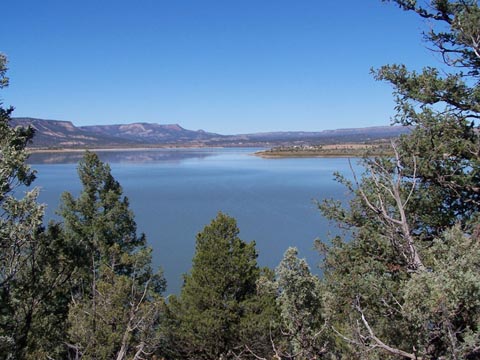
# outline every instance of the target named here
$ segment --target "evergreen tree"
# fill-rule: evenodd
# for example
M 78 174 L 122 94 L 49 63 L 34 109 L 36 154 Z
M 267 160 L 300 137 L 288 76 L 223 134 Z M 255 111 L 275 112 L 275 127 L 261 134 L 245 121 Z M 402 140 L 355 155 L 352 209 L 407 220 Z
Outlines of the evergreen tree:
M 185 275 L 183 287 L 179 298 L 171 296 L 169 306 L 170 314 L 171 348 L 177 351 L 170 356 L 180 359 L 207 359 L 232 358 L 247 351 L 254 352 L 264 350 L 266 344 L 258 344 L 258 340 L 268 338 L 270 318 L 265 314 L 272 314 L 273 296 L 257 296 L 256 284 L 261 272 L 256 261 L 257 255 L 254 242 L 246 243 L 238 237 L 239 231 L 234 219 L 219 212 L 217 217 L 197 235 L 196 250 L 190 274 Z M 256 329 L 249 328 L 247 323 L 258 325 Z
M 120 185 L 111 174 L 110 165 L 102 163 L 96 154 L 91 152 L 87 152 L 78 165 L 78 172 L 83 188 L 79 197 L 75 199 L 72 194 L 67 192 L 62 195 L 62 202 L 59 213 L 62 217 L 66 234 L 83 247 L 85 264 L 89 272 L 103 264 L 110 266 L 115 273 L 129 275 L 135 270 L 138 252 L 146 249 L 146 240 L 144 234 L 137 236 L 136 225 L 133 214 L 129 207 L 128 198 L 122 195 L 123 190 Z
M 330 246 L 320 245 L 326 256 L 324 264 L 325 287 L 329 294 L 324 305 L 329 314 L 332 328 L 338 339 L 344 342 L 338 349 L 349 358 L 472 359 L 480 357 L 480 326 L 479 317 L 480 271 L 477 245 L 478 241 L 480 138 L 476 121 L 479 117 L 480 11 L 477 1 L 434 1 L 424 6 L 416 1 L 394 0 L 402 9 L 415 12 L 432 23 L 431 31 L 423 35 L 443 56 L 448 72 L 428 67 L 420 73 L 409 72 L 404 65 L 387 65 L 375 72 L 378 79 L 388 81 L 394 86 L 398 112 L 396 120 L 405 125 L 415 125 L 411 133 L 393 144 L 394 158 L 368 158 L 364 159 L 365 173 L 361 178 L 355 174 L 353 181 L 338 177 L 350 190 L 353 196 L 348 209 L 343 208 L 339 202 L 327 202 L 321 206 L 324 214 L 341 224 L 348 234 L 334 238 Z
M 388 82 L 393 85 L 397 107 L 396 122 L 405 125 L 414 125 L 413 134 L 402 139 L 398 147 L 403 165 L 407 168 L 403 175 L 417 178 L 418 188 L 412 202 L 425 211 L 414 222 L 415 229 L 421 232 L 427 240 L 435 237 L 458 222 L 471 231 L 480 202 L 480 191 L 478 119 L 480 118 L 480 89 L 479 85 L 480 53 L 480 12 L 478 1 L 432 1 L 431 5 L 409 0 L 395 0 L 394 3 L 404 10 L 413 12 L 430 22 L 430 30 L 422 35 L 432 49 L 441 54 L 445 66 L 439 69 L 432 67 L 425 67 L 421 72 L 409 71 L 405 65 L 385 65 L 375 72 L 376 79 Z
M 0 224 L 0 359 L 31 359 L 64 356 L 63 342 L 66 330 L 64 326 L 68 310 L 68 282 L 75 266 L 75 254 L 65 241 L 58 226 L 52 223 L 46 230 L 43 225 L 44 206 L 37 203 L 38 189 L 27 190 L 35 178 L 35 172 L 30 169 L 26 163 L 27 156 L 26 147 L 34 134 L 33 128 L 12 128 L 9 123 L 13 109 L 0 107 L 0 205 L 1 209 Z M 7 86 L 8 80 L 5 76 L 6 68 L 6 58 L 0 54 L 0 87 Z M 24 196 L 20 197 L 21 191 L 26 191 Z
M 287 337 L 289 345 L 282 353 L 282 358 L 289 359 L 317 359 L 327 352 L 327 326 L 322 314 L 323 308 L 322 290 L 320 279 L 311 273 L 308 265 L 305 260 L 297 258 L 298 252 L 296 248 L 288 248 L 283 258 L 276 270 L 276 284 L 278 291 L 277 302 L 281 310 L 282 334 Z
M 159 292 L 151 282 L 142 283 L 134 274 L 129 276 L 116 274 L 108 267 L 99 269 L 95 285 L 94 293 L 89 296 L 84 295 L 78 300 L 73 301 L 70 308 L 68 323 L 70 353 L 73 358 L 90 359 L 146 359 L 156 353 L 161 342 L 158 331 L 162 314 L 164 310 L 164 302 Z
M 146 246 L 145 235 L 137 236 L 133 213 L 129 208 L 128 199 L 122 195 L 122 187 L 112 176 L 109 166 L 101 162 L 96 154 L 87 152 L 79 164 L 78 171 L 83 187 L 80 196 L 76 199 L 69 193 L 64 194 L 60 213 L 64 220 L 64 232 L 78 247 L 83 259 L 72 285 L 73 302 L 70 307 L 69 319 L 70 349 L 73 356 L 84 359 L 115 358 L 119 360 L 129 358 L 139 359 L 154 351 L 159 341 L 156 332 L 159 322 L 160 311 L 163 306 L 163 300 L 160 296 L 166 286 L 162 275 L 154 272 L 151 266 L 151 249 Z

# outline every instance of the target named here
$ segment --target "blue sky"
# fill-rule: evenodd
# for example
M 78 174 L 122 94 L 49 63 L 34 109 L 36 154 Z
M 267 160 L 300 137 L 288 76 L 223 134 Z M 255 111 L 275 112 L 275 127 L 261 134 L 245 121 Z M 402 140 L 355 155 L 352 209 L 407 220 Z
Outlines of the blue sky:
M 3 0 L 0 27 L 0 51 L 9 57 L 10 86 L 0 93 L 5 105 L 13 105 L 16 109 L 14 115 L 67 120 L 79 125 L 140 122 L 177 123 L 188 129 L 199 129 L 226 134 L 266 131 L 302 130 L 309 131 L 353 127 L 388 125 L 394 112 L 390 85 L 374 81 L 369 71 L 387 63 L 403 63 L 417 69 L 425 65 L 439 66 L 439 60 L 425 48 L 421 34 L 429 25 L 413 15 L 402 11 L 393 4 L 374 0 L 323 1 L 319 0 L 139 0 L 135 1 L 119 0 Z

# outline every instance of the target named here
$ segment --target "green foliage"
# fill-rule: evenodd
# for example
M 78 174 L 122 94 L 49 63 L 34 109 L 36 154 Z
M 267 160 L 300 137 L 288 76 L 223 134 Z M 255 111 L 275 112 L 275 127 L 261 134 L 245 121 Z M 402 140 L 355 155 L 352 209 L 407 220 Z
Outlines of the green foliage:
M 416 125 L 413 135 L 402 138 L 399 150 L 404 156 L 404 166 L 411 169 L 404 174 L 413 178 L 414 167 L 411 161 L 413 155 L 417 159 L 415 176 L 420 180 L 420 188 L 414 201 L 429 214 L 420 219 L 423 234 L 432 239 L 459 221 L 465 226 L 471 225 L 470 220 L 480 205 L 480 189 L 478 185 L 480 180 L 479 159 L 480 140 L 476 123 L 480 116 L 480 88 L 479 84 L 480 66 L 480 9 L 477 1 L 435 1 L 429 6 L 423 6 L 417 1 L 394 0 L 402 9 L 414 12 L 430 21 L 432 29 L 423 35 L 432 48 L 439 52 L 448 68 L 441 70 L 427 66 L 422 72 L 409 71 L 405 65 L 385 65 L 375 72 L 376 79 L 392 83 L 397 104 L 396 122 L 406 125 Z
M 447 72 L 428 67 L 421 72 L 411 72 L 403 65 L 386 65 L 376 72 L 377 79 L 389 81 L 393 86 L 397 104 L 397 123 L 415 126 L 411 134 L 403 136 L 393 145 L 394 156 L 390 158 L 368 158 L 364 160 L 365 174 L 359 178 L 355 173 L 353 182 L 340 178 L 353 194 L 348 208 L 343 208 L 339 202 L 328 201 L 320 206 L 324 214 L 341 225 L 348 234 L 333 239 L 329 245 L 319 244 L 326 257 L 324 262 L 325 310 L 337 339 L 337 347 L 344 357 L 365 359 L 406 358 L 415 359 L 471 359 L 479 357 L 480 335 L 478 308 L 480 273 L 478 262 L 478 232 L 480 165 L 480 139 L 476 119 L 480 118 L 479 64 L 480 12 L 477 1 L 434 1 L 427 7 L 416 1 L 393 0 L 404 10 L 412 11 L 432 22 L 431 30 L 423 36 L 442 54 L 446 65 L 451 66 Z
M 84 189 L 76 200 L 69 192 L 64 194 L 60 213 L 64 220 L 64 233 L 77 247 L 83 261 L 78 263 L 77 275 L 72 282 L 73 301 L 70 307 L 69 318 L 70 350 L 73 356 L 87 359 L 112 358 L 122 359 L 134 356 L 143 356 L 154 351 L 159 341 L 156 333 L 159 323 L 160 311 L 163 306 L 163 301 L 160 295 L 165 289 L 165 282 L 161 273 L 154 273 L 151 264 L 151 249 L 146 246 L 145 235 L 137 236 L 135 219 L 129 207 L 128 199 L 122 195 L 122 187 L 112 176 L 109 166 L 101 162 L 96 154 L 87 152 L 77 168 Z
M 239 358 L 252 359 L 260 356 L 269 357 L 275 350 L 272 345 L 279 339 L 279 345 L 282 345 L 280 322 L 280 309 L 276 301 L 277 294 L 274 288 L 265 288 L 264 283 L 273 283 L 275 275 L 273 271 L 267 268 L 262 268 L 259 277 L 256 282 L 256 294 L 244 302 L 245 309 L 239 325 L 239 337 L 240 341 L 244 346 L 244 351 L 237 354 Z
M 106 359 L 113 358 L 122 359 L 140 357 L 154 353 L 160 341 L 157 332 L 161 314 L 164 307 L 163 297 L 153 290 L 149 283 L 145 284 L 141 287 L 135 277 L 115 274 L 107 268 L 101 272 L 100 278 L 96 281 L 94 297 L 82 299 L 73 303 L 69 313 L 69 321 L 70 347 L 73 353 L 83 359 Z
M 35 178 L 35 172 L 28 168 L 26 147 L 34 133 L 32 128 L 12 128 L 9 124 L 12 108 L 6 109 L 0 106 L 0 251 L 0 359 L 65 358 L 69 356 L 88 359 L 115 358 L 119 360 L 129 358 L 141 359 L 155 352 L 160 342 L 158 327 L 165 306 L 161 295 L 166 283 L 160 273 L 154 273 L 151 267 L 151 251 L 146 245 L 145 236 L 136 236 L 136 226 L 133 215 L 118 183 L 111 175 L 109 167 L 101 162 L 95 154 L 87 153 L 78 170 L 84 189 L 78 200 L 66 192 L 63 197 L 64 202 L 60 212 L 64 219 L 64 225 L 51 223 L 46 229 L 43 224 L 44 206 L 37 203 L 38 189 L 29 190 L 21 198 L 19 190 L 26 190 Z M 0 55 L 0 87 L 7 85 L 5 56 Z
M 321 283 L 319 278 L 311 273 L 308 265 L 304 259 L 299 259 L 297 248 L 288 248 L 283 258 L 276 270 L 276 285 L 278 293 L 277 302 L 281 311 L 282 333 L 287 338 L 289 346 L 282 352 L 283 358 L 300 359 L 312 359 L 317 358 L 326 353 L 328 340 L 326 335 L 328 331 L 322 314 L 323 306 Z
M 0 54 L 0 88 L 2 88 L 9 85 L 8 84 L 9 80 L 7 76 L 6 78 L 7 66 L 7 59 L 5 55 L 1 53 Z
M 273 298 L 272 294 L 257 295 L 256 284 L 261 272 L 256 261 L 257 255 L 254 242 L 246 243 L 238 237 L 239 230 L 234 219 L 219 212 L 217 217 L 197 235 L 196 250 L 193 260 L 191 273 L 185 276 L 183 288 L 179 297 L 171 297 L 169 305 L 171 316 L 170 338 L 177 353 L 170 356 L 185 359 L 206 359 L 233 358 L 235 354 L 245 353 L 247 346 L 254 353 L 264 351 L 267 346 L 270 350 L 270 344 L 262 344 L 260 340 L 267 341 L 270 330 L 271 317 L 275 314 Z
M 68 307 L 66 285 L 74 268 L 72 254 L 62 238 L 60 229 L 53 223 L 46 230 L 43 225 L 44 206 L 37 203 L 38 189 L 26 190 L 35 178 L 35 174 L 26 163 L 27 156 L 26 147 L 34 133 L 32 128 L 12 128 L 9 124 L 12 108 L 6 109 L 0 106 L 0 249 L 0 359 L 25 359 L 52 356 L 61 356 L 63 352 L 62 342 L 65 336 L 65 323 Z M 6 70 L 6 58 L 0 54 L 0 88 L 7 85 Z M 24 197 L 20 196 L 22 191 L 25 191 Z
M 95 153 L 87 152 L 78 167 L 78 172 L 83 188 L 81 195 L 76 199 L 69 193 L 63 193 L 62 198 L 62 204 L 59 213 L 64 219 L 65 232 L 83 246 L 85 253 L 84 257 L 88 262 L 93 261 L 98 265 L 107 264 L 118 274 L 130 274 L 136 265 L 137 260 L 135 254 L 141 249 L 145 249 L 145 235 L 137 236 L 133 213 L 129 208 L 128 198 L 122 196 L 122 189 L 120 185 L 111 174 L 110 167 L 106 164 L 102 163 Z
M 472 358 L 480 355 L 478 348 L 480 331 L 480 244 L 478 236 L 472 237 L 465 235 L 457 226 L 445 232 L 443 238 L 435 240 L 432 246 L 426 251 L 425 256 L 432 259 L 429 271 L 413 275 L 402 289 L 402 296 L 404 300 L 403 311 L 405 315 L 412 323 L 420 337 L 419 342 L 428 344 L 434 357 L 439 357 L 445 354 L 451 358 Z

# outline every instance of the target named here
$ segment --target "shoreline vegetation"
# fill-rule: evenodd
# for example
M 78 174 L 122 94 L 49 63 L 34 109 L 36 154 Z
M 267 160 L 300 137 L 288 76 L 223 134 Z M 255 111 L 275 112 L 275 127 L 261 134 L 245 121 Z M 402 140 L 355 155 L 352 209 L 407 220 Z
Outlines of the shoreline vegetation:
M 264 158 L 300 158 L 323 157 L 361 157 L 366 155 L 369 156 L 388 156 L 393 155 L 390 143 L 386 141 L 370 143 L 343 143 L 323 145 L 305 145 L 283 146 L 274 147 L 270 149 L 255 152 L 254 155 Z

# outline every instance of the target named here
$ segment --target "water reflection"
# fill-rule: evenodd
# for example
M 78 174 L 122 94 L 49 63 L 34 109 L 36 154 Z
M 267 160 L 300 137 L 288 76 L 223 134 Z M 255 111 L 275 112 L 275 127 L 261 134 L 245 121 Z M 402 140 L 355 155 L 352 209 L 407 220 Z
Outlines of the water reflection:
M 103 150 L 95 151 L 99 156 L 102 161 L 110 163 L 155 163 L 159 162 L 168 163 L 179 163 L 188 159 L 202 159 L 220 154 L 218 149 L 206 148 L 201 149 L 152 149 L 144 150 Z M 63 151 L 61 152 L 40 152 L 31 154 L 28 161 L 31 164 L 68 164 L 77 163 L 84 156 L 84 151 Z

